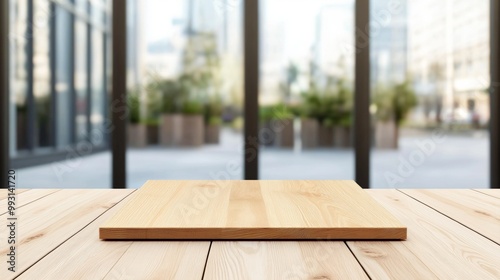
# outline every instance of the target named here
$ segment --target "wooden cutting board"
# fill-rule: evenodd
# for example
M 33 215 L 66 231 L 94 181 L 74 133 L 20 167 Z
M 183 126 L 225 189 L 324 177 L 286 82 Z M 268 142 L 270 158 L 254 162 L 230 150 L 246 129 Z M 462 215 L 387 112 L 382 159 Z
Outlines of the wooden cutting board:
M 112 240 L 135 239 L 200 239 L 204 240 L 231 239 L 239 240 L 246 239 L 291 239 L 295 240 L 308 239 L 330 240 L 335 239 L 406 239 L 407 228 L 373 199 L 353 181 L 246 181 L 237 181 L 149 181 L 131 196 L 127 203 L 108 221 L 100 227 L 100 238 Z

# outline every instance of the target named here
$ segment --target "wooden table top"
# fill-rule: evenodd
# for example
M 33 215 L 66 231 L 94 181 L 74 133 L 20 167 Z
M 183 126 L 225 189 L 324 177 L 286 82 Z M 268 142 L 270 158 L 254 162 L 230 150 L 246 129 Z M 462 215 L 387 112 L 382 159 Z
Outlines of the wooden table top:
M 6 261 L 8 250 L 6 226 L 1 226 L 0 253 L 0 279 L 226 279 L 456 279 L 500 279 L 500 190 L 366 190 L 369 194 L 408 227 L 408 239 L 404 241 L 232 241 L 100 241 L 98 234 L 99 226 L 113 215 L 135 190 L 18 190 L 16 214 L 18 218 L 17 247 L 17 268 L 15 273 L 8 271 Z M 7 221 L 7 192 L 3 189 L 0 193 L 0 213 L 5 224 Z

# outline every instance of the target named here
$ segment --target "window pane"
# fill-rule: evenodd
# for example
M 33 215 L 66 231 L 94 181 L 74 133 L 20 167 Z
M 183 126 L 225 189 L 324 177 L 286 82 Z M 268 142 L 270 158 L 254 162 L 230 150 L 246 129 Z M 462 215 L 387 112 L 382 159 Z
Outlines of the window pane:
M 128 127 L 129 138 L 128 163 L 129 187 L 140 187 L 147 179 L 241 179 L 243 172 L 242 102 L 243 98 L 242 35 L 242 1 L 227 1 L 227 6 L 221 1 L 192 0 L 186 1 L 134 0 L 129 2 L 128 60 L 130 123 Z
M 28 32 L 27 17 L 27 0 L 14 2 L 15 8 L 15 13 L 16 21 L 14 27 L 14 33 L 15 37 L 14 46 L 14 51 L 15 55 L 14 60 L 15 65 L 13 70 L 14 74 L 14 95 L 16 110 L 15 119 L 16 121 L 15 125 L 17 133 L 16 134 L 16 144 L 17 150 L 24 150 L 28 148 L 28 108 L 27 97 L 28 92 L 27 53 L 27 48 L 28 36 L 32 36 L 32 32 Z
M 372 37 L 372 93 L 374 120 L 374 135 L 375 149 L 372 164 L 372 187 L 444 188 L 479 188 L 488 186 L 488 145 L 489 97 L 487 90 L 489 83 L 489 0 L 472 1 L 464 0 L 443 1 L 411 0 L 395 4 L 388 1 L 374 0 L 371 7 Z
M 352 51 L 354 43 L 354 1 L 322 0 L 301 1 L 265 0 L 262 4 L 261 26 L 260 105 L 260 128 L 259 133 L 261 144 L 260 179 L 353 179 L 354 154 L 352 148 L 352 127 L 354 64 L 354 55 Z
M 33 88 L 35 101 L 36 115 L 36 127 L 35 136 L 39 147 L 53 146 L 53 141 L 51 135 L 52 128 L 51 101 L 51 94 L 50 81 L 51 77 L 50 60 L 50 20 L 51 16 L 50 9 L 50 2 L 46 0 L 34 0 L 34 24 L 33 28 L 34 44 L 34 54 L 33 59 L 34 67 Z

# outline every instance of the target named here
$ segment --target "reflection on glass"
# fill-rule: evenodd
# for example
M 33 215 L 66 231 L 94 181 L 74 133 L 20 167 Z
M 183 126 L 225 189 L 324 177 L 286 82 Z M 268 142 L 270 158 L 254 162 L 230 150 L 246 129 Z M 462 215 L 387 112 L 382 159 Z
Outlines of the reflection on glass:
M 262 146 L 262 158 L 260 166 L 260 178 L 266 179 L 353 179 L 352 124 L 353 102 L 354 60 L 353 46 L 354 34 L 354 1 L 329 1 L 325 0 L 297 1 L 267 0 L 262 3 L 261 30 L 261 56 L 260 127 L 259 135 Z
M 86 138 L 88 134 L 87 128 L 88 122 L 87 115 L 88 101 L 87 103 L 88 83 L 88 74 L 87 76 L 88 66 L 87 62 L 88 56 L 88 51 L 87 47 L 88 45 L 87 26 L 82 20 L 75 20 L 75 86 L 76 102 L 75 106 L 76 110 L 75 125 L 76 140 L 80 141 Z
M 389 1 L 376 0 L 371 2 L 372 42 L 371 46 L 372 80 L 372 111 L 374 118 L 374 142 L 376 148 L 372 164 L 373 187 L 410 187 L 427 188 L 448 186 L 456 188 L 463 187 L 487 187 L 488 169 L 488 139 L 489 101 L 487 91 L 489 80 L 489 0 L 471 1 L 464 0 L 446 1 L 414 0 L 402 1 L 395 5 Z
M 51 134 L 52 129 L 51 124 L 51 106 L 50 83 L 51 76 L 50 65 L 50 20 L 51 16 L 50 9 L 50 1 L 46 0 L 33 0 L 34 9 L 33 36 L 34 41 L 33 70 L 33 88 L 35 101 L 36 115 L 36 131 L 35 136 L 39 147 L 53 146 L 53 142 Z
M 104 75 L 104 52 L 103 33 L 98 30 L 93 30 L 92 35 L 92 53 L 91 70 L 92 68 L 91 77 L 91 91 L 91 113 L 90 117 L 91 127 L 92 131 L 103 131 L 105 100 L 104 96 L 105 92 Z
M 61 147 L 69 145 L 71 140 L 71 123 L 72 119 L 66 116 L 70 116 L 72 112 L 70 103 L 71 99 L 70 95 L 72 91 L 71 87 L 72 71 L 71 67 L 72 51 L 68 46 L 71 39 L 71 16 L 64 8 L 56 7 L 56 31 L 56 50 L 55 54 L 56 58 L 56 82 L 55 87 L 57 114 L 56 123 L 57 135 L 56 133 L 57 146 Z
M 28 116 L 27 93 L 28 88 L 27 77 L 27 60 L 26 49 L 28 36 L 29 36 L 27 28 L 27 0 L 15 2 L 16 18 L 16 22 L 14 26 L 15 51 L 14 64 L 15 62 L 14 73 L 14 81 L 16 113 L 15 115 L 16 121 L 16 129 L 17 133 L 16 138 L 16 144 L 17 150 L 23 150 L 28 148 L 28 140 L 27 136 L 28 126 Z

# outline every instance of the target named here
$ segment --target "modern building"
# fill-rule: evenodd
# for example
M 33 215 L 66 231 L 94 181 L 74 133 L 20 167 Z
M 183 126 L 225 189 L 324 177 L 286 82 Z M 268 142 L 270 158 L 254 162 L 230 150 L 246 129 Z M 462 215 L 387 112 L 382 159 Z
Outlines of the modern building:
M 444 121 L 455 122 L 470 122 L 474 119 L 485 124 L 489 119 L 489 98 L 487 92 L 489 81 L 489 23 L 487 19 L 489 15 L 489 1 L 485 0 L 474 1 L 460 0 L 433 1 L 429 0 L 410 0 L 408 17 L 409 23 L 409 56 L 408 71 L 412 75 L 417 93 L 427 101 L 422 109 L 423 117 L 428 118 L 439 118 Z
M 85 1 L 81 0 L 71 1 L 25 0 L 12 2 L 11 11 L 14 32 L 11 37 L 12 53 L 11 129 L 12 133 L 11 157 L 14 166 L 30 165 L 34 162 L 52 161 L 57 153 L 64 158 L 67 148 L 76 145 L 79 140 L 93 138 L 95 151 L 106 147 L 108 135 L 105 131 L 107 116 L 107 106 L 109 81 L 110 15 L 110 1 L 104 0 Z

